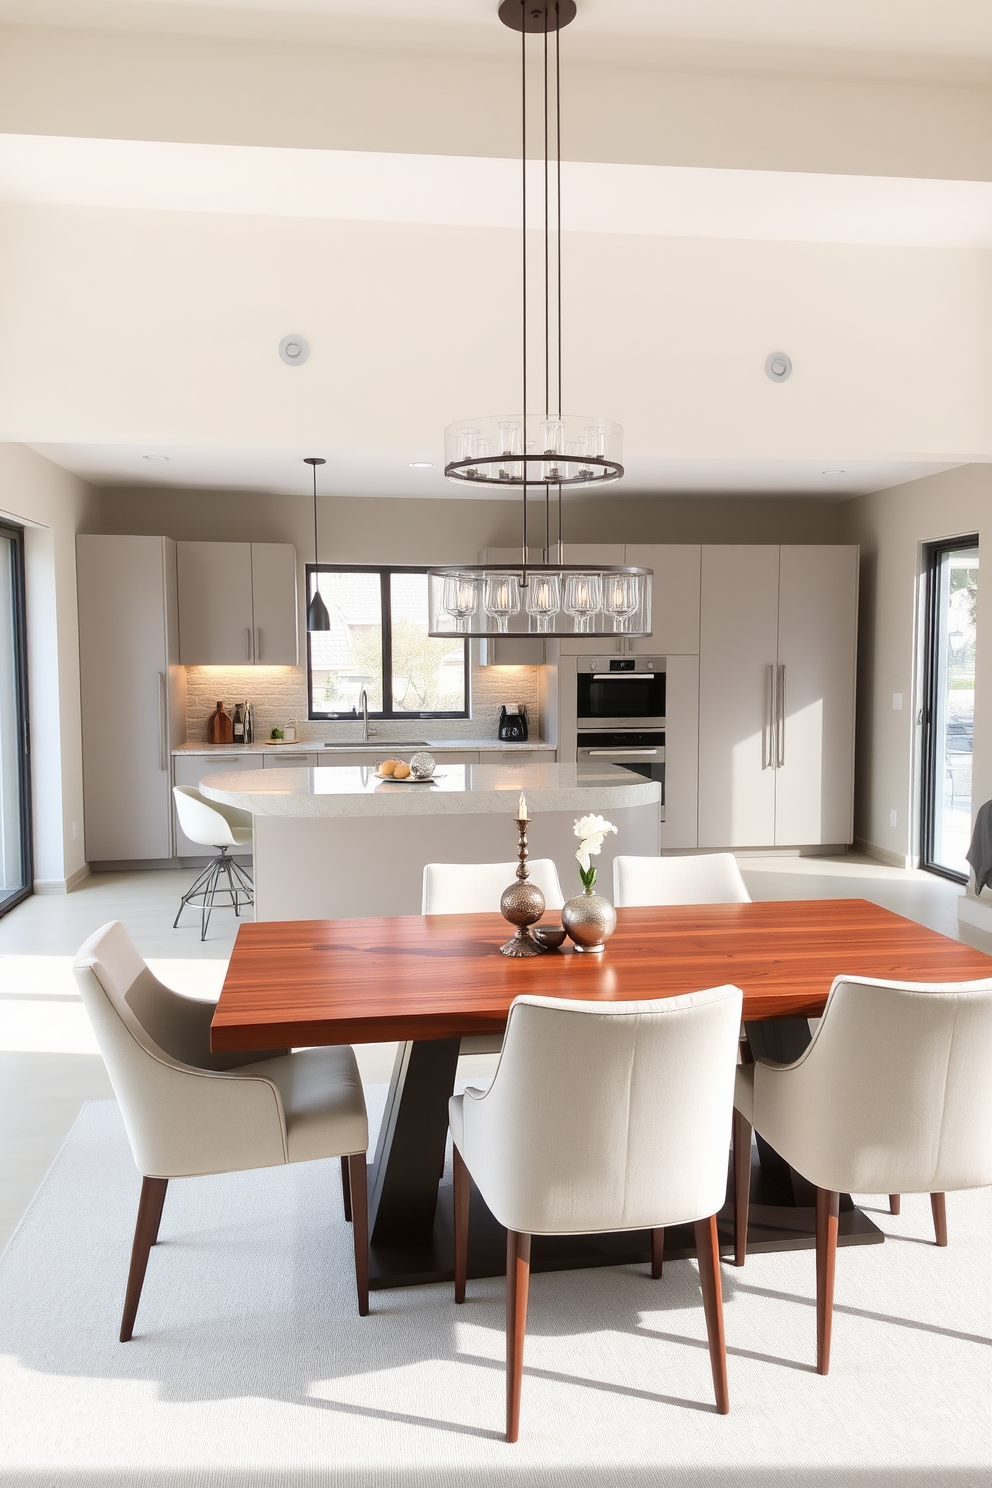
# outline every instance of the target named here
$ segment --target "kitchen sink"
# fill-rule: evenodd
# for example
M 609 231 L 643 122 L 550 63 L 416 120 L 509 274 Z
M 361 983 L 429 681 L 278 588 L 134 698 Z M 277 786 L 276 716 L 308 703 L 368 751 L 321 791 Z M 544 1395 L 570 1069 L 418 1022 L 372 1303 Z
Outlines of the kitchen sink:
M 323 747 L 328 749 L 353 750 L 366 748 L 376 750 L 384 748 L 395 748 L 404 749 L 429 747 L 427 741 L 421 740 L 410 740 L 380 739 L 376 738 L 365 741 L 343 742 L 325 742 Z

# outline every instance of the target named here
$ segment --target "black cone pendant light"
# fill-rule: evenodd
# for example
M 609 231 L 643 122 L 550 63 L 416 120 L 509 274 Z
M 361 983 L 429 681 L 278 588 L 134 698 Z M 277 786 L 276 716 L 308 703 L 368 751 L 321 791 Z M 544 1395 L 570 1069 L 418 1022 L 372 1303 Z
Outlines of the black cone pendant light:
M 314 591 L 307 610 L 307 632 L 330 630 L 330 619 L 328 611 L 317 587 L 317 575 L 314 574 Z M 317 502 L 316 479 L 317 467 L 327 463 L 322 457 L 305 457 L 305 463 L 311 466 L 313 477 L 314 534 L 314 560 L 315 566 L 319 561 L 317 518 Z

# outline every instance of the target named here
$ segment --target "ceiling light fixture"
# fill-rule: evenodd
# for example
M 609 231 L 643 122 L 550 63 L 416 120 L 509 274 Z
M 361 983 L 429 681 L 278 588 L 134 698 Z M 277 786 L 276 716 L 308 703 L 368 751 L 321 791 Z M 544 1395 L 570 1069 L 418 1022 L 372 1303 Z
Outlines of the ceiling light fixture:
M 829 469 L 822 472 L 823 476 L 839 476 L 843 475 L 847 472 L 842 469 Z
M 308 606 L 306 627 L 308 632 L 319 631 L 326 631 L 330 629 L 330 619 L 328 611 L 318 588 L 318 575 L 314 573 L 314 591 Z M 313 478 L 314 542 L 314 561 L 315 567 L 319 562 L 316 475 L 318 466 L 323 466 L 327 462 L 321 457 L 304 457 L 304 462 L 311 466 Z
M 498 570 L 475 565 L 429 569 L 429 634 L 489 637 L 509 633 L 555 636 L 614 633 L 636 636 L 651 634 L 651 570 L 641 568 L 592 565 L 571 568 L 564 563 L 562 489 L 598 487 L 619 480 L 623 474 L 621 425 L 602 417 L 562 414 L 561 164 L 560 30 L 576 16 L 576 0 L 501 0 L 498 18 L 521 35 L 522 303 L 521 413 L 463 420 L 445 428 L 445 477 L 484 490 L 521 489 L 522 542 L 520 564 L 501 565 Z M 528 34 L 543 36 L 543 141 L 544 145 L 543 278 L 543 413 L 531 412 L 528 396 L 527 41 Z M 544 514 L 543 564 L 529 563 L 528 494 L 534 486 L 543 488 Z M 554 156 L 549 153 L 552 94 L 549 40 L 553 36 L 553 96 Z M 556 543 L 552 544 L 552 489 L 555 493 Z M 554 251 L 552 255 L 552 197 L 554 204 Z
M 142 458 L 147 461 L 157 463 L 168 462 L 171 457 L 161 454 L 144 454 Z
M 433 462 L 423 461 L 410 462 L 410 468 L 417 469 L 424 469 L 433 468 Z

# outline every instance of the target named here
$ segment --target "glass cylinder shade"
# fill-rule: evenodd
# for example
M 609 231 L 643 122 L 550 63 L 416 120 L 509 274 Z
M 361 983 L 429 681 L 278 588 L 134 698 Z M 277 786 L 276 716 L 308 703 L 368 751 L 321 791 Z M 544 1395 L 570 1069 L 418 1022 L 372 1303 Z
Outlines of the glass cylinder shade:
M 445 475 L 451 480 L 476 485 L 560 484 L 564 486 L 587 486 L 616 481 L 623 475 L 622 427 L 614 422 L 591 415 L 527 415 L 496 415 L 463 420 L 445 429 Z
M 577 635 L 638 637 L 651 635 L 652 572 L 648 569 L 619 566 L 560 567 L 552 564 L 502 565 L 496 570 L 483 565 L 428 570 L 429 632 L 432 636 L 494 637 L 499 635 L 565 637 Z
M 456 623 L 456 628 L 463 632 L 471 629 L 471 621 L 478 611 L 480 581 L 479 576 L 468 573 L 460 573 L 447 576 L 443 583 L 443 609 Z
M 559 575 L 551 573 L 530 574 L 525 594 L 525 607 L 535 632 L 541 634 L 549 633 L 561 608 L 561 587 Z
M 497 633 L 508 633 L 508 624 L 511 617 L 519 613 L 520 607 L 520 581 L 516 573 L 500 572 L 485 574 L 483 585 L 483 602 L 486 614 L 493 623 Z
M 641 600 L 641 577 L 635 574 L 616 573 L 604 576 L 603 585 L 603 606 L 605 613 L 612 618 L 614 632 L 625 632 L 631 617 L 637 613 Z

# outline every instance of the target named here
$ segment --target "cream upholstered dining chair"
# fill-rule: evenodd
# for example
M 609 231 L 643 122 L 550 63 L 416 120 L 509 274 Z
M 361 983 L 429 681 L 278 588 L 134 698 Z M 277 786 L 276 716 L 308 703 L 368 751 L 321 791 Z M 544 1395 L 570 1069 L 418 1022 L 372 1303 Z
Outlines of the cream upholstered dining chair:
M 507 1228 L 506 1437 L 517 1440 L 532 1236 L 651 1230 L 653 1276 L 661 1275 L 664 1226 L 694 1222 L 717 1411 L 729 1411 L 716 1215 L 726 1194 L 727 1151 L 743 993 L 737 987 L 725 986 L 655 1001 L 592 1003 L 523 996 L 512 1002 L 498 1071 L 487 1093 L 469 1090 L 450 1099 L 449 1118 L 454 1147 L 455 1301 L 464 1302 L 467 1268 L 470 1176 L 497 1220 Z
M 787 1065 L 762 1061 L 738 1067 L 735 1101 L 735 1260 L 743 1265 L 746 1238 L 751 1136 L 752 1127 L 816 1190 L 817 1372 L 828 1373 L 840 1193 L 928 1193 L 942 1200 L 944 1192 L 992 1185 L 992 980 L 953 984 L 923 984 L 840 976 L 835 979 L 815 1035 L 799 1060 Z
M 671 857 L 617 856 L 614 861 L 614 900 L 617 907 L 718 903 L 751 902 L 734 855 L 729 852 Z
M 499 912 L 501 894 L 514 880 L 518 864 L 514 862 L 476 864 L 427 863 L 423 870 L 422 914 L 436 914 Z M 528 862 L 530 880 L 542 891 L 547 910 L 561 910 L 564 900 L 555 864 L 551 859 L 536 859 Z M 460 1051 L 464 1054 L 497 1054 L 502 1046 L 502 1034 L 464 1036 Z
M 252 879 L 246 870 L 227 854 L 233 848 L 251 848 L 253 837 L 251 813 L 207 799 L 194 787 L 174 786 L 173 792 L 179 823 L 186 836 L 196 844 L 221 849 L 182 897 L 173 928 L 177 928 L 184 908 L 189 904 L 201 908 L 201 940 L 205 939 L 217 892 L 227 894 L 238 917 L 242 904 L 250 905 L 254 903 Z M 219 886 L 222 872 L 227 878 L 227 888 Z
M 209 1050 L 209 1028 L 215 1005 L 188 998 L 165 987 L 149 970 L 121 923 L 113 921 L 91 935 L 76 954 L 74 972 L 115 1092 L 142 1184 L 120 1334 L 122 1343 L 131 1338 L 151 1246 L 155 1244 L 168 1183 L 171 1178 L 222 1173 L 341 1156 L 346 1218 L 352 1218 L 359 1314 L 368 1313 L 367 1162 L 368 1130 L 363 1088 L 351 1047 L 218 1055 Z

